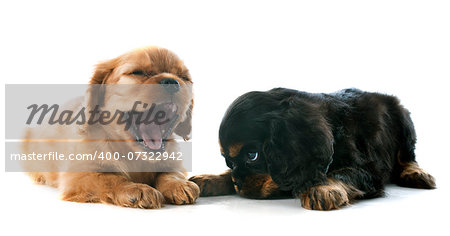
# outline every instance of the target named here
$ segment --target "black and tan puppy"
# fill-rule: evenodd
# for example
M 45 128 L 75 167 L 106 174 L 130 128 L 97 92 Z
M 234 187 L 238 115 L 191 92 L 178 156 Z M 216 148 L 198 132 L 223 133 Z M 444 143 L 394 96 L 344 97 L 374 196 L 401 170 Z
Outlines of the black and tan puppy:
M 356 89 L 349 89 L 331 94 L 314 94 L 281 88 L 277 88 L 266 92 L 249 92 L 236 99 L 227 111 L 220 126 L 219 139 L 221 150 L 227 165 L 231 170 L 221 175 L 201 175 L 190 178 L 201 187 L 201 196 L 231 194 L 235 191 L 242 196 L 250 198 L 276 198 L 286 196 L 300 197 L 303 208 L 318 210 L 328 210 L 341 208 L 354 200 L 382 196 L 385 183 L 391 182 L 407 187 L 431 189 L 435 188 L 434 178 L 419 167 L 415 159 L 416 134 L 408 111 L 401 105 L 396 97 L 375 93 L 364 92 Z

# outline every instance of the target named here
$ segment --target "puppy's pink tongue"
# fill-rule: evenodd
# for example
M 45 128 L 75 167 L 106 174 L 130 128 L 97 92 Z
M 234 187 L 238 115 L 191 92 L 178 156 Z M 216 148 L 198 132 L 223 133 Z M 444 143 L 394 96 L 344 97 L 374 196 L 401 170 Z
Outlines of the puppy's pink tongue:
M 145 145 L 151 149 L 156 150 L 160 149 L 162 145 L 162 134 L 159 126 L 152 122 L 153 123 L 151 123 L 147 125 L 142 124 L 138 127 Z

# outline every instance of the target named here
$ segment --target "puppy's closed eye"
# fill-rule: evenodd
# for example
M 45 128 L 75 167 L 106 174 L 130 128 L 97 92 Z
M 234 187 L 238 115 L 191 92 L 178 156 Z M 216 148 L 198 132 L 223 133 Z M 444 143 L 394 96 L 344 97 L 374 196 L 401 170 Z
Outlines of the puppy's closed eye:
M 148 74 L 144 71 L 142 70 L 136 70 L 132 72 L 129 74 L 139 76 L 144 76 Z
M 154 71 L 150 71 L 140 70 L 138 69 L 133 71 L 132 72 L 128 74 L 131 75 L 138 76 L 142 76 L 149 77 L 154 76 L 158 73 L 152 72 Z
M 181 78 L 181 79 L 185 81 L 190 81 L 189 77 L 184 75 L 183 75 L 179 77 Z

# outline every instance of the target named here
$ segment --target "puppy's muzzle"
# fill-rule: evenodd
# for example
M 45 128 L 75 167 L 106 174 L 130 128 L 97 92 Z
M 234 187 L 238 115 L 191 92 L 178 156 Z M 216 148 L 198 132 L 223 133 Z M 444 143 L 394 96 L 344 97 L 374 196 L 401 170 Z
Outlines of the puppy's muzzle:
M 161 80 L 160 83 L 167 92 L 171 94 L 174 94 L 180 90 L 180 85 L 176 79 L 170 78 L 165 78 Z
M 232 182 L 236 190 L 236 191 L 240 191 L 240 190 L 242 187 L 242 181 L 239 179 L 235 179 L 237 178 L 232 177 Z

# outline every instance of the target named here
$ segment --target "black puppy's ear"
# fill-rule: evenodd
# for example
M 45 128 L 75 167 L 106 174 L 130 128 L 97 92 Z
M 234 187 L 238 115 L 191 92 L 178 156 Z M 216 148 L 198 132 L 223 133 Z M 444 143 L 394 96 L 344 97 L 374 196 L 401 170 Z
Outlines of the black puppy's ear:
M 279 185 L 281 189 L 292 190 L 294 194 L 302 193 L 312 186 L 326 183 L 326 175 L 328 168 L 332 161 L 333 149 L 333 139 L 331 130 L 326 120 L 320 113 L 319 109 L 310 104 L 305 104 L 300 101 L 294 100 L 280 106 L 280 110 L 273 114 L 268 118 L 270 131 L 269 136 L 264 145 L 263 150 L 269 172 L 275 183 Z

